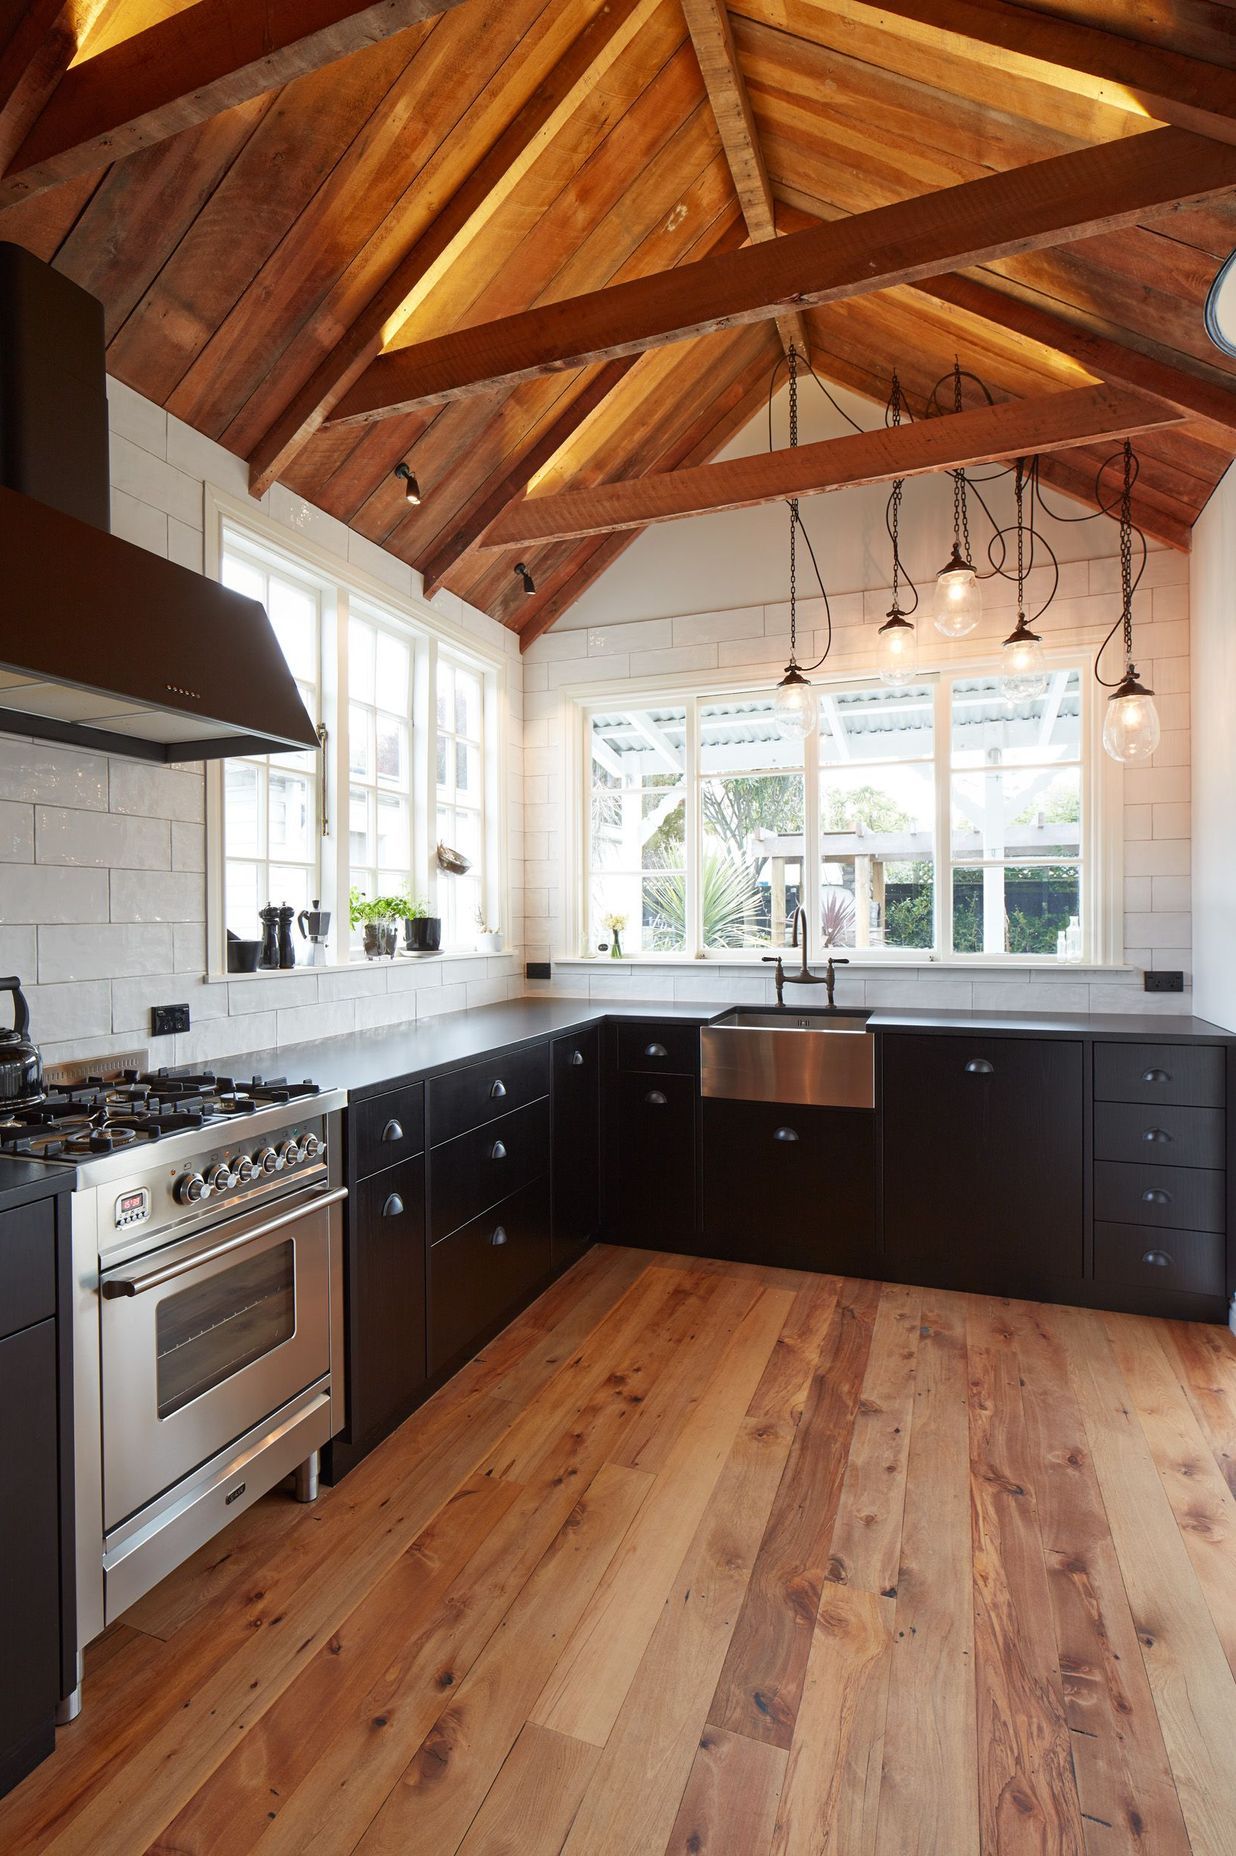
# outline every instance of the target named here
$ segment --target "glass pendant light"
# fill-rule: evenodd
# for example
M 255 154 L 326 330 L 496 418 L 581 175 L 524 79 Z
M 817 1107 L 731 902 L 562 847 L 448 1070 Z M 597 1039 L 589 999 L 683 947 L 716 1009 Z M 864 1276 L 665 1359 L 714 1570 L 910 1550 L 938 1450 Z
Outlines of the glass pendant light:
M 894 483 L 889 502 L 888 527 L 893 550 L 892 605 L 877 635 L 878 673 L 884 683 L 899 684 L 914 673 L 917 656 L 916 628 L 900 606 L 900 577 L 902 570 L 899 551 L 899 522 L 904 480 L 898 479 Z M 894 427 L 901 425 L 901 389 L 898 376 L 894 371 L 891 402 L 891 422 Z
M 942 636 L 957 640 L 973 632 L 980 620 L 982 608 L 982 587 L 971 560 L 966 472 L 963 468 L 952 472 L 954 491 L 953 527 L 954 535 L 951 556 L 937 576 L 933 608 L 933 624 Z M 962 412 L 962 375 L 959 361 L 954 362 L 954 412 Z
M 773 694 L 775 722 L 779 732 L 786 738 L 805 739 L 814 731 L 818 721 L 818 701 L 813 688 L 799 668 L 796 657 L 797 641 L 797 588 L 796 584 L 798 515 L 798 499 L 794 498 L 789 501 L 790 521 L 790 657 L 783 677 Z M 789 389 L 789 441 L 791 450 L 798 447 L 797 351 L 792 343 L 788 351 Z
M 1012 633 L 1003 641 L 1002 675 L 1006 697 L 1012 701 L 1032 700 L 1046 693 L 1048 682 L 1041 637 L 1030 627 L 1025 614 L 1025 549 L 1024 494 L 1028 474 L 1026 458 L 1018 458 L 1016 468 L 1015 484 L 1017 552 L 1017 622 Z
M 1132 488 L 1137 474 L 1131 442 L 1126 438 L 1123 449 L 1124 470 L 1120 518 L 1120 546 L 1122 609 L 1118 623 L 1122 629 L 1126 673 L 1113 689 L 1106 706 L 1103 730 L 1103 747 L 1110 757 L 1123 764 L 1137 764 L 1148 760 L 1158 748 L 1161 730 L 1153 690 L 1139 682 L 1133 660 L 1132 600 L 1134 587 L 1132 568 Z M 1096 677 L 1100 675 L 1096 658 Z

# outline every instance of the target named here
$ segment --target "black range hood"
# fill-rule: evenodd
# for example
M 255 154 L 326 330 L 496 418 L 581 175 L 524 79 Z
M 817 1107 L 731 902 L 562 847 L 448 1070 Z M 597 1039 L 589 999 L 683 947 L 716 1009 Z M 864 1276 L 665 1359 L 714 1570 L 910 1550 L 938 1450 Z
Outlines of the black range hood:
M 157 761 L 187 761 L 319 747 L 317 737 L 262 604 L 111 535 L 103 311 L 95 298 L 18 246 L 0 243 L 0 729 Z

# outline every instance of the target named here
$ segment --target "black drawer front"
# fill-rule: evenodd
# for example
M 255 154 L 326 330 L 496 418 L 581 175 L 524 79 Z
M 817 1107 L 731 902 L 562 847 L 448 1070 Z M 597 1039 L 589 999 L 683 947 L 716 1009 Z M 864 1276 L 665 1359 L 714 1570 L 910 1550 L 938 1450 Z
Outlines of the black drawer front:
M 0 1339 L 56 1314 L 54 1213 L 53 1200 L 40 1200 L 0 1214 Z
M 1193 1107 L 1147 1106 L 1101 1102 L 1095 1105 L 1094 1146 L 1096 1159 L 1168 1166 L 1219 1168 L 1225 1167 L 1225 1114 L 1223 1110 Z
M 1221 1232 L 1225 1229 L 1225 1192 L 1226 1174 L 1222 1171 L 1096 1162 L 1094 1170 L 1094 1202 L 1096 1219 L 1148 1227 Z
M 549 1103 L 544 1099 L 432 1149 L 430 1159 L 430 1239 L 435 1243 L 485 1210 L 549 1172 Z
M 1133 1226 L 1099 1222 L 1094 1233 L 1094 1267 L 1096 1280 L 1221 1297 L 1224 1291 L 1224 1238 L 1212 1231 L 1182 1230 L 1153 1234 Z
M 430 1371 L 435 1373 L 475 1344 L 479 1338 L 526 1302 L 550 1269 L 550 1238 L 547 1182 L 539 1180 L 432 1247 L 429 1262 L 430 1324 Z
M 875 1118 L 872 1112 L 710 1098 L 703 1103 L 703 1236 L 705 1253 L 757 1263 L 852 1275 L 869 1274 L 875 1261 L 876 1184 Z
M 423 1152 L 425 1144 L 424 1083 L 418 1082 L 355 1104 L 349 1110 L 349 1129 L 357 1179 L 364 1178 Z
M 406 1413 L 426 1378 L 425 1288 L 425 1160 L 422 1154 L 360 1182 L 348 1201 L 349 1308 L 349 1429 L 354 1440 L 361 1440 Z
M 618 1022 L 617 1029 L 618 1068 L 628 1072 L 697 1075 L 699 1071 L 699 1026 L 694 1024 L 645 1021 Z
M 1200 1106 L 1222 1108 L 1225 1103 L 1225 1052 L 1217 1046 L 1096 1043 L 1094 1050 L 1094 1091 L 1096 1099 L 1134 1103 Z
M 429 1083 L 429 1139 L 436 1145 L 549 1094 L 549 1045 L 540 1044 L 434 1078 Z

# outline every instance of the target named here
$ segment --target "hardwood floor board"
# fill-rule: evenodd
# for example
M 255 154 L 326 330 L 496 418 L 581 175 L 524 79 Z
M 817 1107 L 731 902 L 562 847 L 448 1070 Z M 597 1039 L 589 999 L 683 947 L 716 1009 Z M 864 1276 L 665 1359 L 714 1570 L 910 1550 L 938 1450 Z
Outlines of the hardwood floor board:
M 848 1280 L 842 1285 L 786 1466 L 709 1715 L 714 1724 L 789 1749 L 828 1562 L 829 1547 L 842 1488 L 879 1297 L 873 1284 Z
M 459 1856 L 559 1856 L 602 1749 L 526 1722 L 459 1848 Z
M 566 1637 L 575 1625 L 646 1496 L 653 1479 L 644 1472 L 606 1464 L 589 1484 L 489 1641 L 461 1683 L 357 1846 L 358 1856 L 401 1856 L 411 1848 L 454 1855 L 514 1743 Z
M 1236 1338 L 1228 1329 L 1195 1322 L 1165 1322 L 1164 1345 L 1170 1349 L 1178 1363 L 1182 1383 L 1216 1461 L 1230 1489 L 1236 1494 Z
M 617 1247 L 594 1245 L 575 1265 L 461 1370 L 471 1388 L 518 1406 L 562 1364 L 648 1266 L 644 1254 Z
M 877 1595 L 895 1598 L 912 1420 L 922 1298 L 921 1290 L 887 1284 L 882 1292 L 874 1324 L 867 1369 L 862 1384 L 848 1462 L 829 1553 L 828 1579 Z
M 247 1566 L 259 1566 L 297 1525 L 300 1506 L 287 1498 L 287 1487 L 256 1503 L 219 1537 L 209 1542 L 124 1614 L 126 1622 L 150 1635 L 166 1640 L 172 1638 L 211 1600 L 228 1587 Z
M 979 1856 L 979 1840 L 973 1600 L 964 1298 L 924 1291 L 890 1673 L 877 1839 L 880 1856 Z
M 1236 1687 L 1125 1383 L 1114 1359 L 1101 1318 L 1087 1311 L 1054 1310 L 1054 1324 L 1066 1343 L 1070 1370 L 1159 1719 L 1194 1856 L 1230 1856 L 1236 1813 Z
M 564 1651 L 562 1659 L 529 1717 L 538 1723 L 600 1745 L 607 1741 L 697 1526 L 708 1505 L 750 1401 L 757 1388 L 793 1300 L 786 1290 L 763 1290 L 727 1348 L 717 1357 L 706 1397 L 680 1431 L 649 1498 Z
M 762 1856 L 771 1844 L 787 1758 L 785 1750 L 710 1726 L 704 1728 L 663 1856 Z

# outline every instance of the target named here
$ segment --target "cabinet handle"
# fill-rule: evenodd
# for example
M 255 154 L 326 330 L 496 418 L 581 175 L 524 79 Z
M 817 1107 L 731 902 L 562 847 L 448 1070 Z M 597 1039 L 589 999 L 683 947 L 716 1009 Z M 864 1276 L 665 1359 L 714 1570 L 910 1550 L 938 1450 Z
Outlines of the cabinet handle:
M 1144 1142 L 1153 1143 L 1170 1143 L 1173 1138 L 1168 1131 L 1156 1128 L 1143 1130 L 1141 1138 Z
M 654 1042 L 646 1046 L 643 1053 L 647 1058 L 662 1059 L 668 1057 L 668 1049 L 662 1044 Z
M 1150 1068 L 1143 1073 L 1140 1080 L 1146 1084 L 1166 1084 L 1172 1080 L 1170 1073 L 1162 1069 Z
M 1144 1191 L 1141 1195 L 1142 1201 L 1148 1204 L 1163 1205 L 1169 1205 L 1172 1201 L 1172 1195 L 1165 1189 L 1151 1188 Z
M 797 1142 L 800 1137 L 794 1128 L 787 1126 L 776 1128 L 773 1138 L 779 1142 Z
M 387 1121 L 382 1131 L 381 1138 L 382 1142 L 391 1142 L 400 1141 L 405 1138 L 405 1132 L 403 1127 L 397 1119 L 392 1118 Z
M 665 1105 L 667 1102 L 667 1096 L 662 1092 L 654 1090 L 647 1093 L 644 1098 L 645 1103 L 651 1105 Z
M 489 1092 L 491 1099 L 504 1098 L 507 1094 L 507 1090 L 505 1085 L 501 1079 L 496 1079 L 493 1084 Z
M 404 1202 L 398 1193 L 393 1192 L 387 1198 L 381 1211 L 384 1217 L 401 1215 L 405 1209 Z
M 984 1058 L 973 1058 L 965 1063 L 965 1072 L 971 1074 L 994 1074 L 994 1066 L 990 1061 Z
M 489 1241 L 492 1247 L 500 1247 L 505 1245 L 509 1242 L 507 1232 L 504 1226 L 499 1225 L 493 1232 Z
M 507 1150 L 505 1145 L 502 1140 L 497 1140 L 492 1147 L 489 1158 L 494 1161 L 501 1161 L 507 1157 Z
M 583 1053 L 577 1049 L 572 1052 L 570 1060 L 571 1065 L 575 1067 L 581 1067 L 584 1063 L 584 1058 Z
M 1168 1267 L 1173 1260 L 1169 1254 L 1161 1250 L 1151 1250 L 1144 1253 L 1142 1260 L 1144 1264 L 1160 1267 Z

